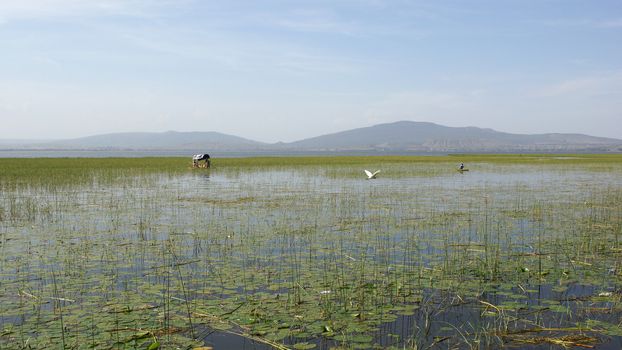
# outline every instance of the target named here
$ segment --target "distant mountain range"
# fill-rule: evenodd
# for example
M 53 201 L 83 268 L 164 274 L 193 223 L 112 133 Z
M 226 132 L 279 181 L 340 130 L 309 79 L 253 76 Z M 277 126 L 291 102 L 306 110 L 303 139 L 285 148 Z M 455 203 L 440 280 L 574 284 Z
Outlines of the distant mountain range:
M 188 150 L 221 149 L 230 150 L 259 148 L 266 144 L 260 142 L 254 141 L 239 137 L 216 132 L 186 132 L 166 131 L 168 132 L 157 133 L 139 132 L 104 134 L 74 139 L 64 140 L 46 143 L 48 147 L 66 149 L 64 148 L 74 149 L 78 148 L 83 149 L 133 149 L 137 150 L 146 149 L 155 149 L 170 150 L 181 149 Z
M 500 132 L 494 130 L 474 127 L 449 127 L 427 122 L 400 121 L 396 122 L 355 129 L 311 138 L 286 144 L 289 148 L 305 150 L 387 150 L 423 152 L 466 152 L 531 151 L 585 151 L 589 150 L 610 151 L 621 151 L 622 140 L 609 138 L 596 137 L 580 134 L 562 134 L 558 133 L 525 135 Z
M 8 149 L 103 150 L 186 150 L 194 153 L 227 151 L 276 153 L 317 152 L 323 153 L 342 152 L 373 153 L 378 152 L 390 153 L 463 152 L 622 152 L 622 140 L 577 134 L 513 134 L 475 127 L 449 127 L 427 122 L 400 121 L 334 133 L 287 143 L 265 143 L 216 132 L 178 132 L 146 133 L 142 132 L 105 134 L 73 139 L 52 141 L 0 140 L 0 149 Z

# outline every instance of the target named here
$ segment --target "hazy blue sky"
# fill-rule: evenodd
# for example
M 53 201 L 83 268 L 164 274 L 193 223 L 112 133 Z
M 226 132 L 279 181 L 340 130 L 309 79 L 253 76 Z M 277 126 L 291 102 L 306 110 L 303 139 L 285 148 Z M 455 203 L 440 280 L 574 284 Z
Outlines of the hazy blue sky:
M 570 132 L 622 138 L 622 1 L 587 0 L 391 1 L 378 0 L 240 1 L 180 0 L 0 0 L 0 138 L 66 138 L 125 131 L 218 131 L 262 141 L 289 141 L 347 129 L 400 120 L 428 121 L 450 126 L 476 126 L 517 133 Z

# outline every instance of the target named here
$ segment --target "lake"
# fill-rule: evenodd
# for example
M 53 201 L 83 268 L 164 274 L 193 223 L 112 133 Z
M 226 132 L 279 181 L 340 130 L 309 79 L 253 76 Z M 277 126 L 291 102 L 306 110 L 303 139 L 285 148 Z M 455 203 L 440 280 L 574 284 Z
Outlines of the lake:
M 541 349 L 588 346 L 598 349 L 622 348 L 622 288 L 622 156 L 511 156 L 465 156 L 437 157 L 321 157 L 216 159 L 212 169 L 190 169 L 187 158 L 80 159 L 0 159 L 0 349 L 67 348 L 145 349 L 168 348 L 329 349 L 512 348 Z M 367 180 L 363 170 L 381 170 L 377 179 Z M 465 162 L 469 172 L 455 171 L 458 163 Z

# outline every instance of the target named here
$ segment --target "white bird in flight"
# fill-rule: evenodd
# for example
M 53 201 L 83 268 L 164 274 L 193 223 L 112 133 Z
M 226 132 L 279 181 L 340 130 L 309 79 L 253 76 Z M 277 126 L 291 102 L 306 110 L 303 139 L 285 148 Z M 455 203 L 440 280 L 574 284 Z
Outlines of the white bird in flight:
M 375 179 L 378 173 L 380 173 L 380 170 L 378 170 L 373 173 L 372 173 L 368 170 L 364 170 L 365 173 L 368 177 L 368 179 Z

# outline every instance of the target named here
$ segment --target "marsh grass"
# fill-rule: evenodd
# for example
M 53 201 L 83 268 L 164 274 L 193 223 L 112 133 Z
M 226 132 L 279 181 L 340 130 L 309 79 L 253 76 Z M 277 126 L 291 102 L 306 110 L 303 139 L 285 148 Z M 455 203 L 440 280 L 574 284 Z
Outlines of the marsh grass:
M 559 347 L 581 345 L 616 348 L 622 340 L 620 274 L 622 221 L 622 157 L 606 155 L 459 155 L 440 157 L 318 157 L 215 159 L 213 169 L 190 169 L 186 158 L 116 159 L 0 159 L 0 348 L 190 348 L 206 344 L 232 348 L 245 339 L 264 347 L 284 348 L 494 348 L 532 344 Z M 383 169 L 378 180 L 365 180 L 363 168 Z M 466 162 L 471 170 L 467 175 L 454 171 L 460 162 Z

